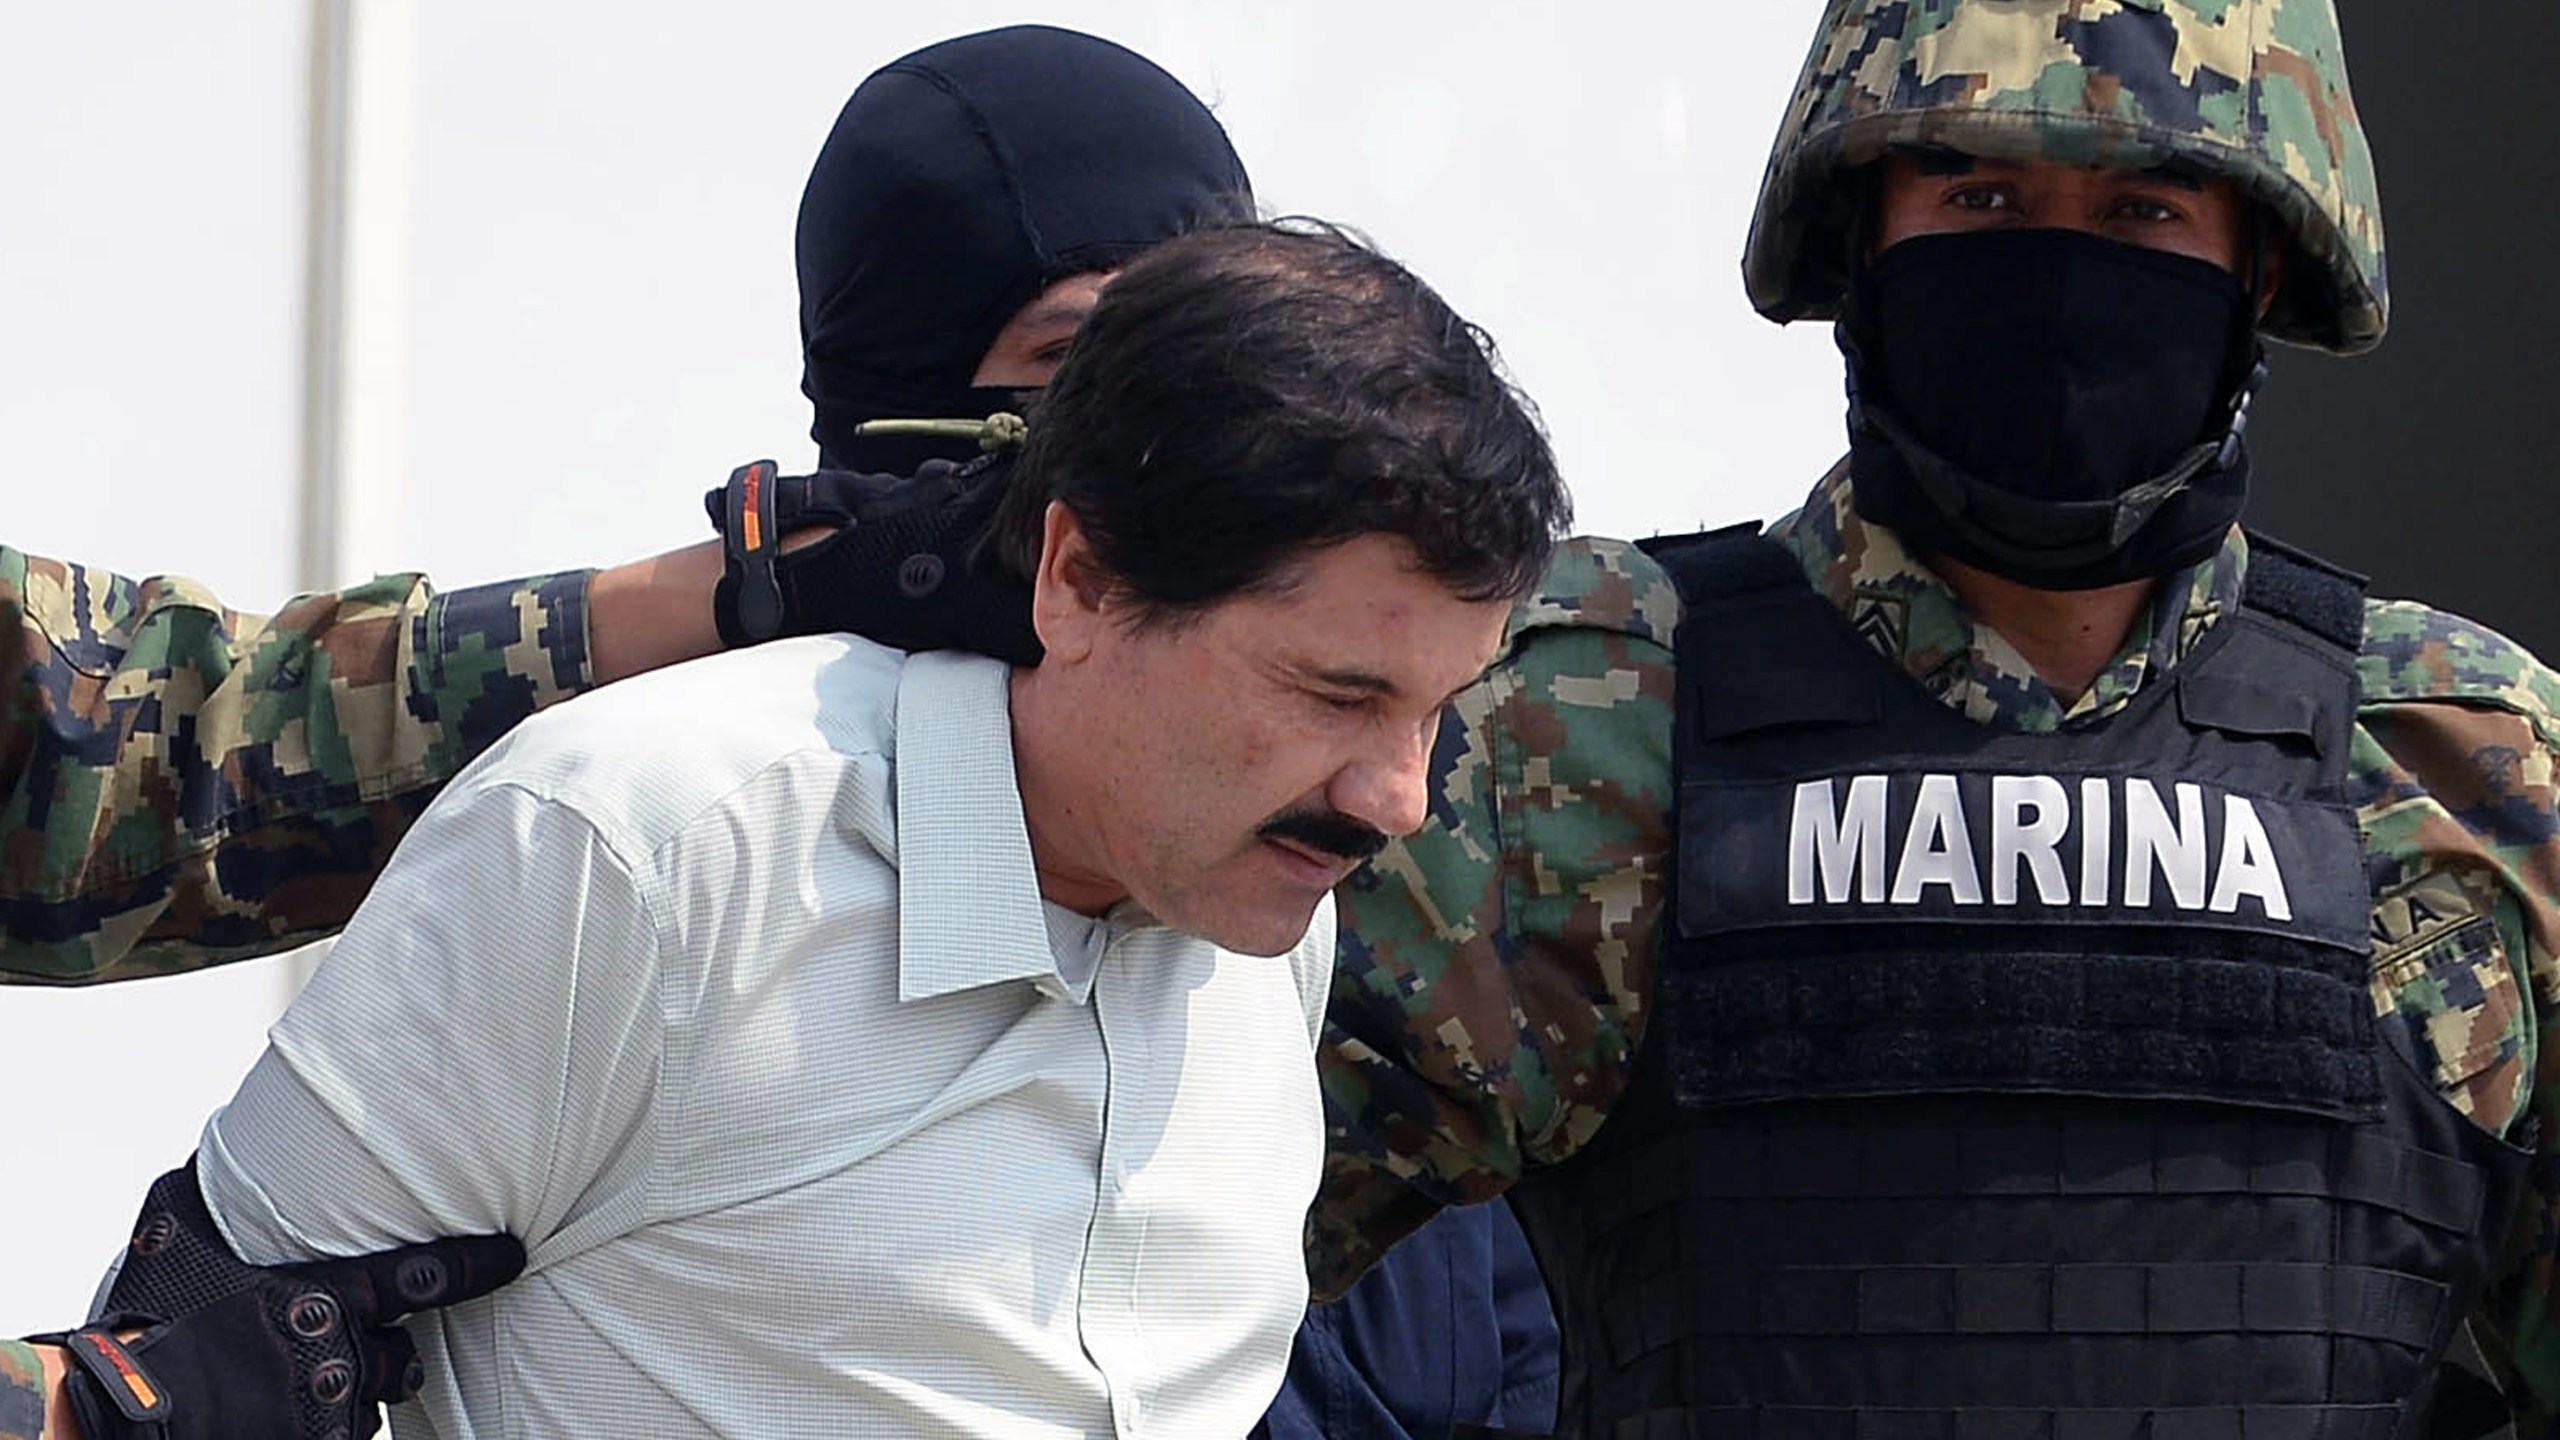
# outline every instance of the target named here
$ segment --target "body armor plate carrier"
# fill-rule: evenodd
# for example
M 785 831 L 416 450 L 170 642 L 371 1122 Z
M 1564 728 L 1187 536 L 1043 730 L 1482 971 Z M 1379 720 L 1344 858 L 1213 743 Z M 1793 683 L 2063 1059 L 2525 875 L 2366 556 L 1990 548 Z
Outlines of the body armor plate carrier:
M 2039 736 L 1971 724 L 1873 651 L 1775 543 L 1724 531 L 1658 547 L 1689 608 L 1679 634 L 1677 887 L 1652 1016 L 1629 1091 L 1585 1153 L 1514 1190 L 1567 1337 L 1562 1433 L 1597 1440 L 2385 1440 L 2419 1433 L 2437 1364 L 2481 1292 L 2521 1184 L 2524 1157 L 2442 1101 L 2376 1024 L 2369 995 L 2369 901 L 2357 823 L 2342 788 L 2356 705 L 2362 589 L 2354 579 L 2264 541 L 2254 546 L 2244 604 L 2113 717 Z

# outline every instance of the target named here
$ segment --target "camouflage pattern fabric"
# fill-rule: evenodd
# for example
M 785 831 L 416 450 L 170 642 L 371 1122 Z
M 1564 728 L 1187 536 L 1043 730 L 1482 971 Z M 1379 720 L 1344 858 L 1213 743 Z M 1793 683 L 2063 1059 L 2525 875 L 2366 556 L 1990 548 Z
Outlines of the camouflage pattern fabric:
M 2383 233 L 2371 156 L 2351 94 L 2332 0 L 1831 0 L 1778 135 L 1745 254 L 1745 281 L 1755 307 L 1774 321 L 1835 315 L 1842 296 L 1864 189 L 1842 177 L 1897 147 L 1945 148 L 1987 159 L 2141 168 L 2165 166 L 2226 178 L 2272 214 L 2289 241 L 2292 263 L 2262 329 L 2271 337 L 2348 353 L 2369 349 L 2384 333 L 2388 305 Z
M 0 1440 L 40 1440 L 45 1426 L 48 1397 L 43 1382 L 43 1369 L 34 1347 L 21 1342 L 0 1340 Z
M 1505 658 L 1460 700 L 1438 741 L 1426 830 L 1389 848 L 1339 898 L 1346 931 L 1321 1060 L 1332 1131 L 1325 1184 L 1309 1226 L 1311 1278 L 1335 1294 L 1387 1246 L 1439 1207 L 1497 1195 L 1527 1167 L 1563 1161 L 1603 1122 L 1643 1030 L 1655 932 L 1664 914 L 1673 780 L 1670 753 L 1676 596 L 1646 556 L 1613 542 L 1575 541 L 1518 616 Z M 2488 1319 L 2532 1393 L 2560 1401 L 2560 1333 L 2553 1316 L 2555 1235 L 2560 1235 L 2560 1112 L 2560 1084 L 2535 1085 L 2545 1026 L 2560 1002 L 2560 677 L 2493 631 L 2418 604 L 2370 603 L 2352 770 L 2373 891 L 2374 1007 L 2402 1028 L 2445 1100 L 2487 1130 L 2542 1149 L 2537 1191 Z M 1836 472 L 1771 532 L 1874 647 L 1976 722 L 2045 734 L 2109 716 L 2176 663 L 2236 602 L 2249 553 L 2236 530 L 2219 555 L 2163 583 L 2161 600 L 2086 696 L 2057 697 L 1998 634 L 1973 627 L 1949 590 L 1889 533 L 1860 523 Z
M 0 547 L 0 885 L 0 981 L 69 984 L 170 973 L 276 951 L 335 931 L 349 916 L 400 837 L 442 782 L 526 715 L 589 686 L 585 571 L 436 594 L 419 575 L 392 575 L 334 593 L 297 597 L 270 619 L 238 614 L 190 580 L 161 576 L 140 581 Z
M 1772 530 L 1772 535 L 1791 550 L 1822 591 L 1879 653 L 1898 658 L 1934 697 L 1975 722 L 2040 735 L 2114 713 L 2130 700 L 2148 676 L 2166 671 L 2238 602 L 2246 563 L 2246 540 L 2236 529 L 2218 554 L 2165 585 L 2148 611 L 2137 618 L 2122 649 L 2083 694 L 2063 701 L 2052 694 L 2013 645 L 1996 631 L 1975 629 L 1946 585 L 1908 552 L 1892 530 L 1861 524 L 1855 515 L 1845 463 L 1819 485 L 1805 508 Z
M 1681 609 L 1675 587 L 1651 560 L 1623 541 L 1575 539 L 1560 546 L 1545 578 L 1513 614 L 1503 659 L 1453 702 L 1435 743 L 1425 828 L 1391 845 L 1336 892 L 1343 928 L 1320 1059 L 1331 1127 L 1325 1189 L 1310 1219 L 1311 1278 L 1329 1296 L 1442 1205 L 1489 1200 L 1529 1165 L 1563 1161 L 1594 1133 L 1622 1084 L 1643 1023 L 1671 840 L 1673 679 L 1670 647 Z

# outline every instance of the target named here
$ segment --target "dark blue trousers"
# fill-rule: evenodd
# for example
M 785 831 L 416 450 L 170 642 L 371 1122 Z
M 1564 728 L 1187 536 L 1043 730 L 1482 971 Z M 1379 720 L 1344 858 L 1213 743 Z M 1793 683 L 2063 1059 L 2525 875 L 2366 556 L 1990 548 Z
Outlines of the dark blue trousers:
M 1506 1204 L 1496 1203 L 1446 1211 L 1395 1248 L 1337 1302 L 1311 1308 L 1297 1336 L 1284 1386 L 1257 1433 L 1273 1440 L 1448 1440 L 1486 1435 L 1541 1437 L 1553 1430 L 1559 1379 L 1560 1339 L 1534 1259 Z

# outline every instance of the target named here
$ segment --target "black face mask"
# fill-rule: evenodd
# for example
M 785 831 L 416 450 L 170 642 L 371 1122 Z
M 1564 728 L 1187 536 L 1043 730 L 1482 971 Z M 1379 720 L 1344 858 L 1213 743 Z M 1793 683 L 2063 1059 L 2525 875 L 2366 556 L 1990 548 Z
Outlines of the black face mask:
M 919 50 L 873 73 L 848 100 L 812 170 L 799 210 L 796 245 L 805 392 L 815 405 L 812 433 L 827 467 L 905 473 L 924 456 L 974 457 L 974 442 L 856 435 L 855 426 L 875 418 L 981 418 L 998 410 L 1022 411 L 1022 392 L 970 384 L 982 357 L 1007 321 L 1051 283 L 1068 275 L 1108 268 L 1204 220 L 1250 213 L 1249 180 L 1218 122 L 1179 81 L 1144 58 L 1105 39 L 1033 24 L 969 35 Z
M 1840 335 L 1851 373 L 1851 474 L 1857 511 L 1915 546 L 2042 589 L 2084 589 L 2168 573 L 2201 560 L 2220 545 L 2245 500 L 2247 463 L 2241 442 L 2248 400 L 2262 376 L 2247 285 L 2220 265 L 2060 229 L 2019 229 L 1915 237 L 1888 248 L 1858 280 Z

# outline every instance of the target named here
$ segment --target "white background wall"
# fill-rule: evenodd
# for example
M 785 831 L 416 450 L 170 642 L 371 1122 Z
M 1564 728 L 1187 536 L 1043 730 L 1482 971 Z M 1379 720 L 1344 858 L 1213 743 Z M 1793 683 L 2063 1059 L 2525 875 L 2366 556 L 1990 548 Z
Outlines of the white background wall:
M 1758 173 L 1817 7 L 1304 1 L 1289 6 L 1100 0 L 1045 6 L 748 0 L 713 8 L 451 0 L 411 8 L 365 0 L 402 63 L 368 95 L 365 248 L 358 485 L 348 575 L 414 567 L 447 585 L 632 557 L 702 536 L 698 494 L 746 457 L 811 460 L 798 369 L 790 236 L 802 178 L 845 96 L 867 71 L 921 43 L 1033 18 L 1095 31 L 1150 54 L 1217 108 L 1269 207 L 1354 222 L 1493 332 L 1552 427 L 1587 531 L 1632 535 L 1764 515 L 1791 506 L 1840 447 L 1838 364 L 1824 330 L 1759 323 L 1741 298 L 1737 264 Z M 43 6 L 11 0 L 0 9 L 0 542 L 123 570 L 194 574 L 239 606 L 265 609 L 289 591 L 298 415 L 307 8 L 301 0 Z M 282 984 L 272 961 L 86 992 L 0 991 L 0 1335 L 70 1320 L 121 1239 L 148 1178 L 177 1162 L 256 1052 Z

